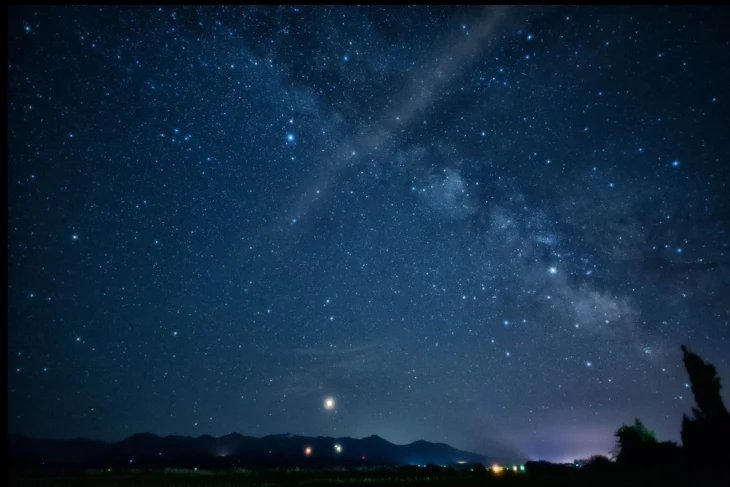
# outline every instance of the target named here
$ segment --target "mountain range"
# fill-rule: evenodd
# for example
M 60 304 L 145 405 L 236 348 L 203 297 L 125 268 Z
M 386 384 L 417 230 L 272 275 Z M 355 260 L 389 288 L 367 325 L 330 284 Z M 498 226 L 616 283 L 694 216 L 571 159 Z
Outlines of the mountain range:
M 146 434 L 137 434 L 118 442 L 107 442 L 82 438 L 69 440 L 38 439 L 17 435 L 8 435 L 8 459 L 11 464 L 38 465 L 68 465 L 103 468 L 129 466 L 140 467 L 193 467 L 320 465 L 411 465 L 471 463 L 492 464 L 496 459 L 473 453 L 462 451 L 443 443 L 433 443 L 421 440 L 405 445 L 397 445 L 375 435 L 360 439 L 349 438 L 311 437 L 287 434 L 266 436 L 259 438 L 232 433 L 221 437 L 206 435 L 197 437 L 175 436 L 161 436 Z

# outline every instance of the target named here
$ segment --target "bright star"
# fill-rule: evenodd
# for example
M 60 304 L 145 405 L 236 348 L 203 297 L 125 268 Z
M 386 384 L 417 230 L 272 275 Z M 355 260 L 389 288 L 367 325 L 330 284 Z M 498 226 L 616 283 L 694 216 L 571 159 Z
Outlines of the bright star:
M 330 397 L 327 397 L 324 402 L 324 406 L 326 410 L 334 410 L 335 406 L 335 402 L 334 398 Z
M 549 273 L 552 274 L 557 274 L 557 268 L 555 267 L 550 267 L 549 269 Z

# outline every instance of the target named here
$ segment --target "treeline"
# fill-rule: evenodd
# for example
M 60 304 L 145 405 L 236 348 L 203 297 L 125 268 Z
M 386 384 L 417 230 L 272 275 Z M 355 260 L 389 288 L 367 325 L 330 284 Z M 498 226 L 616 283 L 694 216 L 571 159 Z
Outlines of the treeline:
M 615 432 L 616 444 L 612 459 L 599 454 L 586 460 L 577 460 L 576 464 L 590 470 L 606 470 L 619 468 L 638 469 L 655 469 L 659 468 L 678 469 L 716 468 L 719 466 L 730 469 L 730 414 L 724 404 L 721 395 L 722 386 L 715 367 L 682 345 L 683 359 L 696 405 L 692 409 L 691 417 L 684 413 L 681 424 L 681 446 L 674 442 L 659 440 L 654 431 L 648 429 L 638 417 L 632 425 L 623 425 Z

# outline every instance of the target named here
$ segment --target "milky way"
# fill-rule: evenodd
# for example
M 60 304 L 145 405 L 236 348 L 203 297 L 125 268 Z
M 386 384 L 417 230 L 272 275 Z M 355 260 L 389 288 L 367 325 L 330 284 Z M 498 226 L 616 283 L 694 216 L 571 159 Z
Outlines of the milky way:
M 114 441 L 138 432 L 192 435 L 285 433 L 360 437 L 376 434 L 399 444 L 423 438 L 486 454 L 564 460 L 611 450 L 614 430 L 638 416 L 663 439 L 679 440 L 681 417 L 693 404 L 678 345 L 684 343 L 717 366 L 720 376 L 730 381 L 730 93 L 730 35 L 727 12 L 710 8 L 312 7 L 13 8 L 9 9 L 8 251 L 9 431 L 43 437 L 89 437 Z

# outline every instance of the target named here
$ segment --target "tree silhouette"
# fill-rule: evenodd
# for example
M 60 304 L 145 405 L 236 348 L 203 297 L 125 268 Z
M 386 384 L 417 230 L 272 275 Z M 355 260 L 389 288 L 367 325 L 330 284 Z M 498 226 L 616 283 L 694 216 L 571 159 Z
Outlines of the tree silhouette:
M 715 367 L 711 364 L 707 363 L 695 353 L 689 352 L 686 346 L 682 345 L 683 359 L 689 378 L 696 405 L 692 410 L 693 418 L 683 415 L 681 435 L 684 448 L 687 455 L 692 461 L 730 461 L 730 415 L 723 402 L 720 393 L 722 386 Z
M 643 423 L 637 417 L 633 425 L 623 425 L 615 434 L 617 439 L 616 452 L 616 464 L 621 467 L 640 468 L 674 465 L 680 461 L 680 450 L 675 443 L 667 441 L 660 442 L 657 438 L 655 432 L 645 427 Z
M 647 429 L 640 419 L 636 418 L 633 425 L 623 425 L 616 431 L 615 436 L 617 440 L 616 449 L 616 463 L 624 465 L 638 465 L 645 462 L 647 450 L 658 443 L 654 431 Z

